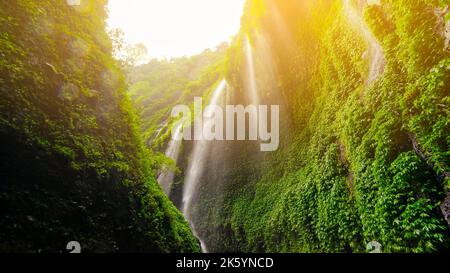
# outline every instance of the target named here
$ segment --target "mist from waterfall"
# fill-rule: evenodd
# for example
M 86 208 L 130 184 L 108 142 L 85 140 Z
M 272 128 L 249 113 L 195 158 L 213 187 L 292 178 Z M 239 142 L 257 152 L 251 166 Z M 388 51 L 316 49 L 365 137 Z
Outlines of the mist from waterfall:
M 352 5 L 351 0 L 343 0 L 344 11 L 346 16 L 353 25 L 358 29 L 365 39 L 369 46 L 368 53 L 370 59 L 369 62 L 369 72 L 367 78 L 367 84 L 370 84 L 374 81 L 383 73 L 386 61 L 382 47 L 379 42 L 373 34 L 366 22 L 364 20 L 360 11 L 356 10 L 354 6 Z

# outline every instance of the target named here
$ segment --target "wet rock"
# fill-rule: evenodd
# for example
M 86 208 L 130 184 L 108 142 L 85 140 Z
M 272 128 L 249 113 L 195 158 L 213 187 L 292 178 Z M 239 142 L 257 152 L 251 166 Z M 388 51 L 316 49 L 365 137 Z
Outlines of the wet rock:
M 446 37 L 445 44 L 445 49 L 448 50 L 450 49 L 450 21 L 447 21 L 446 25 L 445 34 L 445 39 Z
M 447 192 L 447 196 L 446 198 L 441 205 L 441 210 L 445 219 L 450 227 L 450 191 Z
M 73 101 L 78 98 L 80 94 L 80 90 L 79 89 L 75 84 L 71 83 L 65 83 L 67 84 L 63 84 L 60 88 L 58 96 L 61 100 L 68 101 Z
M 437 20 L 436 27 L 436 31 L 437 33 L 445 38 L 445 45 L 443 49 L 448 50 L 450 46 L 450 21 L 446 21 L 445 17 L 450 11 L 450 9 L 448 5 L 443 8 L 436 8 L 434 9 L 434 13 L 436 16 Z

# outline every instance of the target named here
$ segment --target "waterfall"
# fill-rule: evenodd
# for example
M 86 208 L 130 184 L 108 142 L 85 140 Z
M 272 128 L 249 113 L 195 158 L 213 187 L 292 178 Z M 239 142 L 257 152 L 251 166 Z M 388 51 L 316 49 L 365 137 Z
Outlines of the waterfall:
M 165 154 L 168 158 L 172 159 L 176 163 L 177 163 L 179 155 L 181 144 L 181 137 L 183 125 L 181 122 L 177 124 L 172 134 L 172 138 L 169 144 Z M 171 170 L 164 172 L 157 178 L 159 183 L 163 189 L 167 196 L 169 196 L 171 191 L 172 186 L 175 176 L 175 172 Z
M 369 64 L 369 73 L 367 79 L 367 84 L 370 84 L 374 81 L 383 73 L 385 65 L 385 60 L 384 53 L 382 47 L 362 17 L 360 12 L 355 9 L 352 5 L 350 0 L 344 0 L 344 11 L 346 15 L 349 20 L 361 33 L 369 45 L 368 53 L 370 57 Z
M 184 182 L 183 197 L 183 208 L 182 210 L 185 217 L 191 224 L 192 229 L 195 235 L 199 237 L 192 222 L 192 216 L 191 209 L 193 198 L 198 188 L 199 179 L 200 180 L 204 170 L 208 154 L 210 148 L 211 142 L 206 140 L 202 138 L 194 144 L 193 150 L 190 157 L 190 161 L 185 178 Z M 213 93 L 209 105 L 218 105 L 219 100 L 227 84 L 223 79 Z M 213 118 L 204 118 L 203 127 L 207 127 L 213 122 Z M 203 241 L 199 238 L 201 242 L 202 246 L 202 251 L 206 254 L 208 251 Z
M 208 251 L 207 247 L 203 240 L 199 237 L 192 219 L 192 207 L 193 199 L 196 195 L 200 181 L 204 172 L 211 149 L 212 142 L 203 138 L 195 142 L 193 149 L 190 156 L 190 161 L 187 170 L 184 182 L 183 197 L 183 206 L 182 211 L 187 221 L 191 224 L 191 228 L 195 236 L 200 240 L 203 253 L 207 253 Z M 260 105 L 260 100 L 255 73 L 254 52 L 248 36 L 245 41 L 246 65 L 247 80 L 246 89 L 251 104 L 256 105 Z M 222 80 L 214 91 L 209 102 L 209 106 L 218 105 L 223 93 L 226 88 L 227 84 L 225 80 Z M 209 127 L 213 121 L 213 118 L 205 118 L 205 116 L 212 116 L 205 113 L 202 127 L 204 128 Z
M 257 82 L 256 77 L 254 57 L 254 50 L 251 44 L 248 35 L 245 39 L 245 43 L 246 67 L 246 91 L 248 95 L 247 97 L 249 100 L 249 104 L 254 105 L 257 107 L 260 105 L 261 100 L 260 96 Z M 252 124 L 258 124 L 258 118 L 264 118 L 264 116 L 258 114 L 256 115 L 251 115 L 251 119 L 249 122 Z M 267 125 L 267 120 L 261 120 L 262 122 L 266 122 Z

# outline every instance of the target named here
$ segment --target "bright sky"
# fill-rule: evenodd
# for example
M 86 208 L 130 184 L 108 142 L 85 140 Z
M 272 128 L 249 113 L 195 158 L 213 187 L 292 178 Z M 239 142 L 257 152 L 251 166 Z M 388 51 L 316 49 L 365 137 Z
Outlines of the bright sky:
M 214 48 L 222 42 L 229 41 L 231 36 L 238 33 L 240 25 L 240 20 L 243 10 L 244 0 L 109 0 L 109 9 L 110 13 L 109 26 L 113 28 L 121 28 L 125 33 L 125 40 L 130 43 L 141 43 L 145 44 L 149 52 L 150 57 L 165 58 L 188 56 L 197 54 L 208 48 Z

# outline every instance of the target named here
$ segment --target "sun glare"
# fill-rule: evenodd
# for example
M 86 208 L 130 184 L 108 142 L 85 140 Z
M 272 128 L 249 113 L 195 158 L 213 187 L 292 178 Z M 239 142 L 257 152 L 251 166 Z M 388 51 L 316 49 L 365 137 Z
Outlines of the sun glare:
M 230 37 L 239 31 L 240 20 L 243 10 L 244 0 L 117 0 L 109 0 L 109 13 L 110 17 L 108 23 L 110 28 L 119 28 L 124 31 L 126 41 L 130 43 L 142 43 L 147 47 L 150 57 L 161 58 L 168 58 L 186 56 L 197 54 L 208 48 L 214 48 L 223 41 L 230 41 Z

